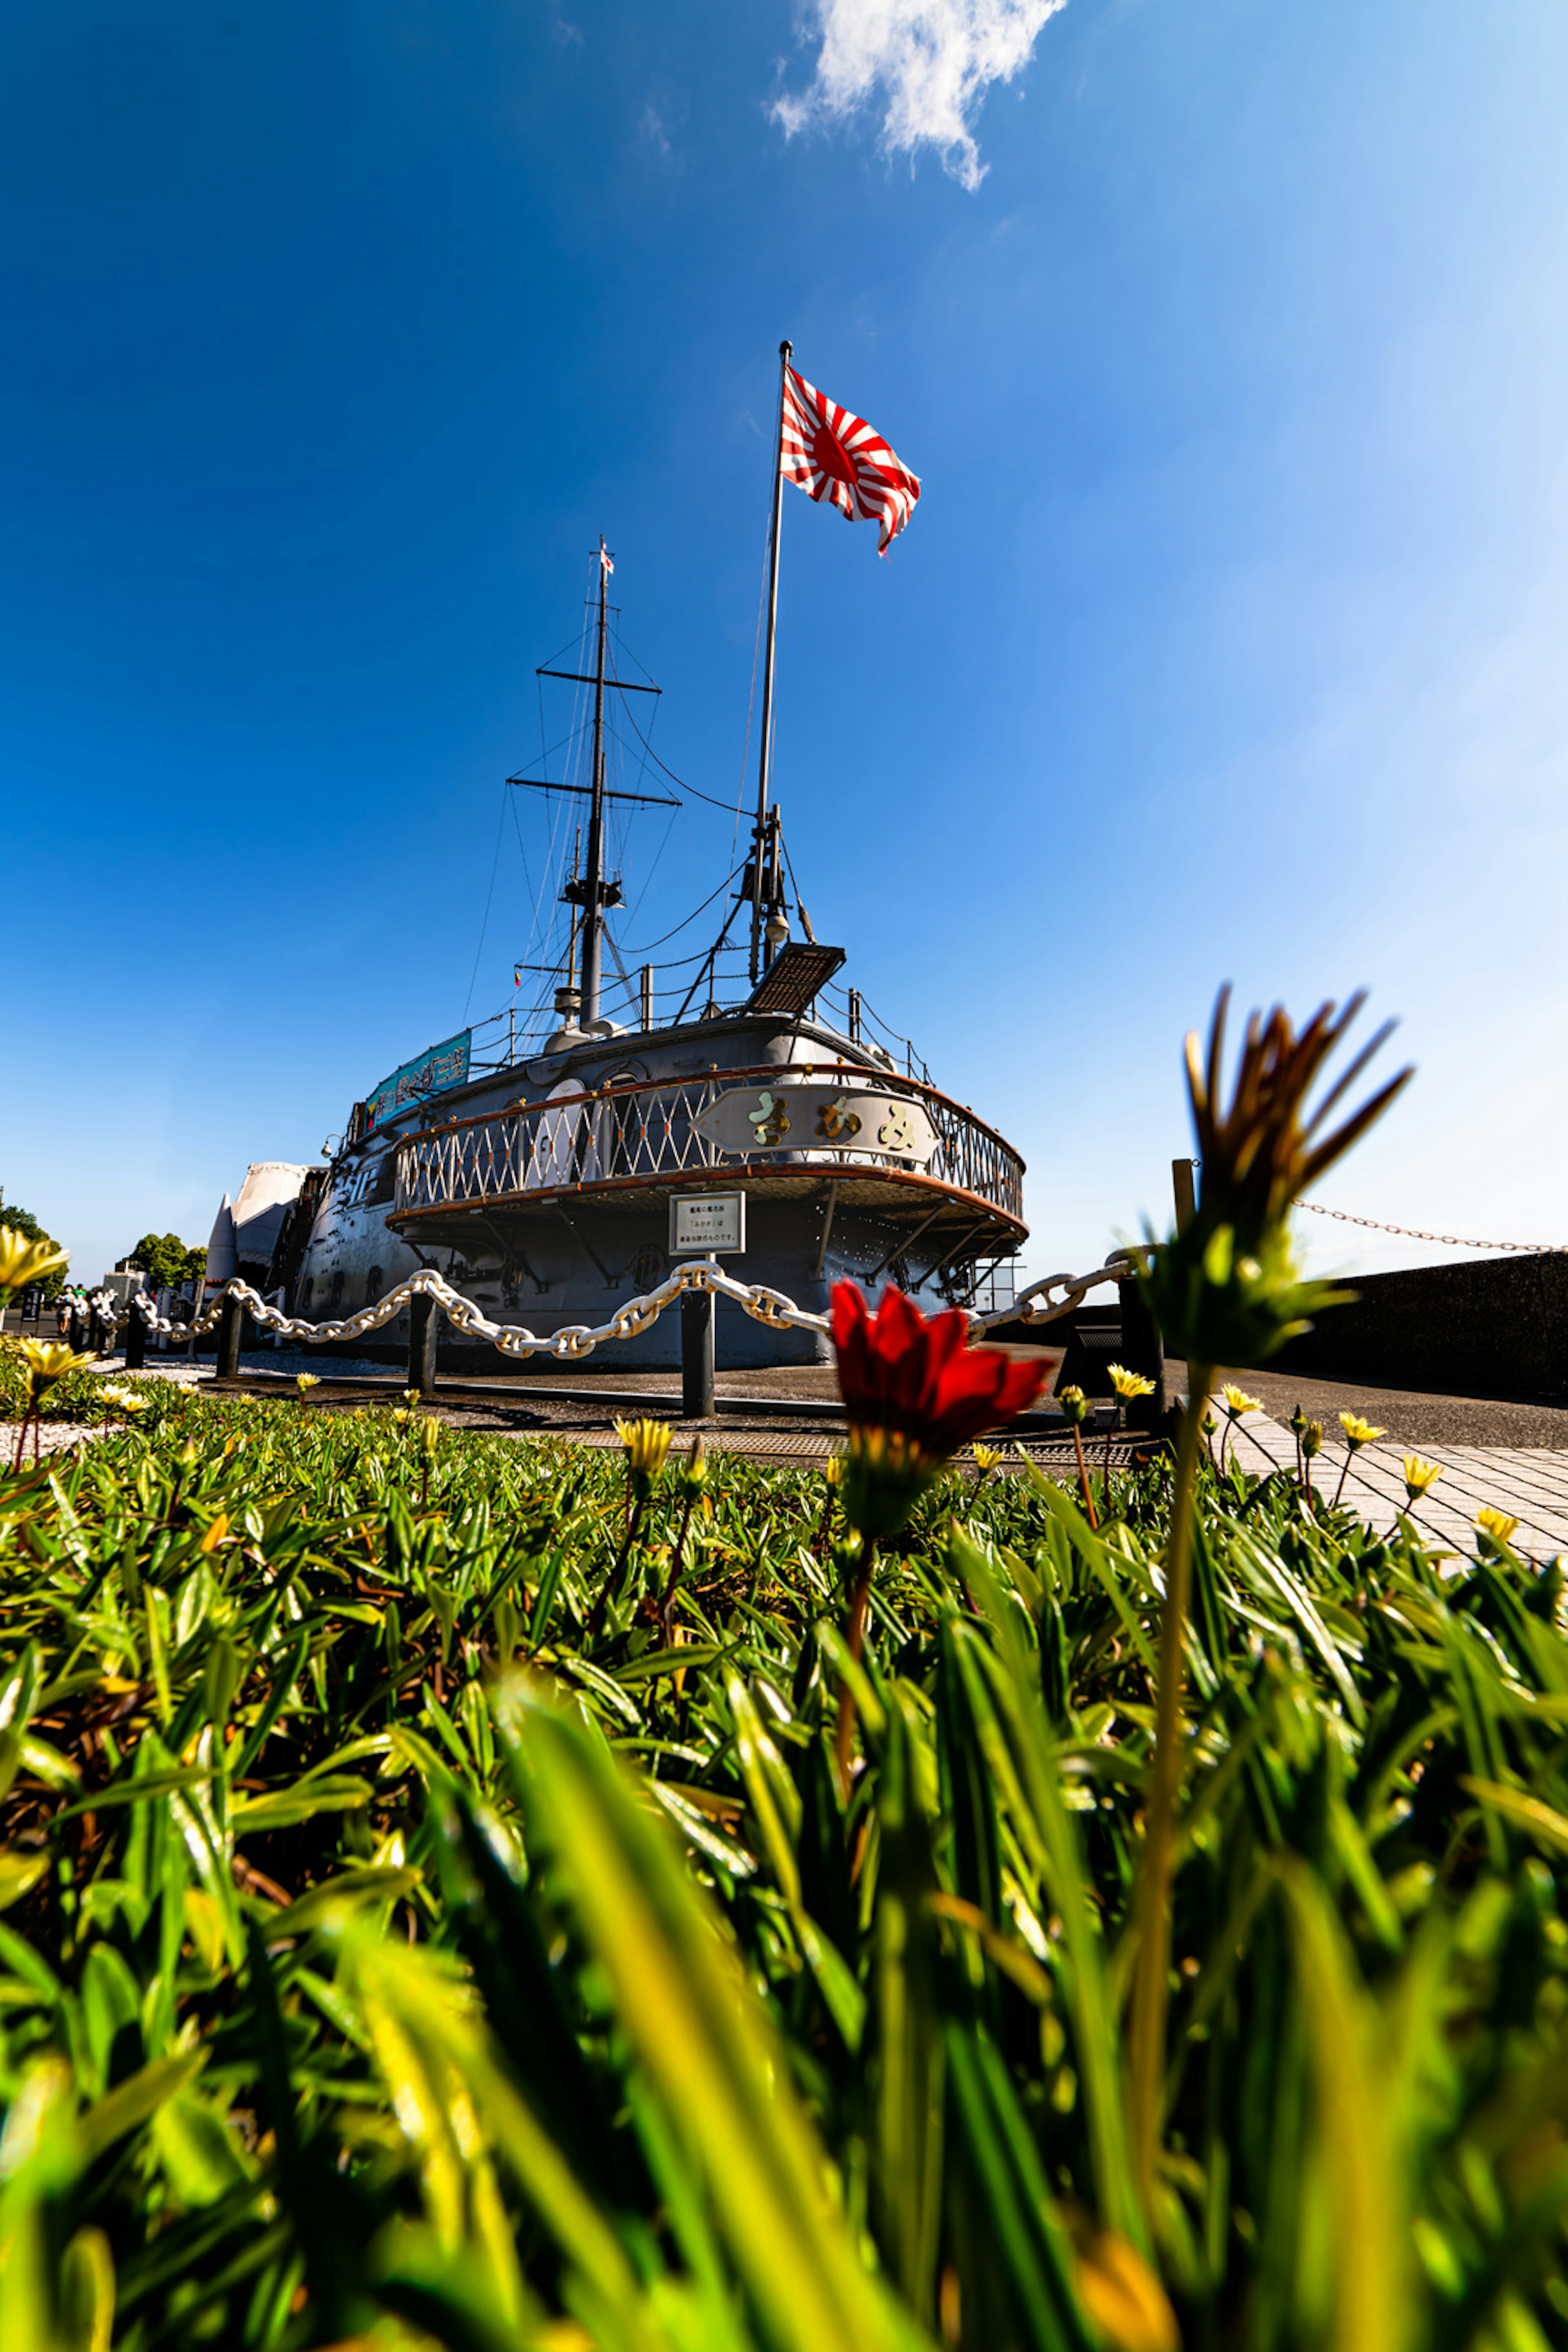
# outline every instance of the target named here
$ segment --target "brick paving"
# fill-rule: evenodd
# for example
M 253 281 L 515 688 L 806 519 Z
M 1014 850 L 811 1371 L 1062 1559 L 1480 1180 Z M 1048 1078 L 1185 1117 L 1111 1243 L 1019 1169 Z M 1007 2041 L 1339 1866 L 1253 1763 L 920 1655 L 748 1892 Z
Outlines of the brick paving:
M 1345 1480 L 1342 1500 L 1375 1526 L 1390 1528 L 1397 1512 L 1406 1513 L 1418 1531 L 1434 1541 L 1471 1554 L 1476 1545 L 1476 1512 L 1484 1506 L 1500 1509 L 1520 1519 L 1513 1548 L 1531 1557 L 1549 1558 L 1568 1549 L 1568 1454 L 1559 1449 L 1453 1444 L 1416 1449 L 1382 1442 L 1363 1447 L 1354 1457 Z M 1291 1429 L 1260 1413 L 1246 1416 L 1230 1441 L 1244 1466 L 1257 1473 L 1264 1466 L 1258 1456 L 1295 1475 L 1296 1442 Z M 1325 1428 L 1325 1448 L 1312 1465 L 1314 1486 L 1331 1499 L 1338 1486 L 1346 1454 L 1336 1425 Z M 1402 1464 L 1405 1451 L 1421 1451 L 1425 1460 L 1440 1462 L 1443 1475 L 1414 1506 L 1407 1500 Z

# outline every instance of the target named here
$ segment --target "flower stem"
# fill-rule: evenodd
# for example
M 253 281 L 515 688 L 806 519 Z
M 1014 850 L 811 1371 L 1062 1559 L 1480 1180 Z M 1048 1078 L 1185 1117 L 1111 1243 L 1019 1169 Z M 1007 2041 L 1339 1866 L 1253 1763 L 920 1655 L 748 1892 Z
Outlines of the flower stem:
M 696 1496 L 689 1493 L 686 1496 L 669 1574 L 659 1603 L 659 1612 L 663 1643 L 666 1649 L 671 1645 L 673 1603 L 682 1571 L 683 1555 Z
M 1081 1491 L 1087 1517 L 1091 1529 L 1098 1529 L 1099 1523 L 1088 1475 L 1079 1425 L 1075 1422 L 1072 1425 L 1079 1475 Z
M 1345 1460 L 1331 1507 L 1331 1510 L 1338 1508 L 1351 1465 L 1354 1457 L 1356 1448 L 1352 1445 L 1347 1449 Z
M 585 1631 L 584 1641 L 590 1644 L 597 1639 L 613 1595 L 618 1592 L 626 1563 L 642 1520 L 645 1498 L 639 1495 L 628 1515 L 624 1538 L 615 1565 L 605 1580 Z
M 866 1538 L 862 1540 L 847 1633 L 847 1646 L 850 1656 L 858 1664 L 863 1655 L 865 1624 L 876 1554 L 875 1538 Z M 847 1680 L 841 1678 L 836 1734 L 836 1760 L 837 1781 L 842 1793 L 847 1795 L 850 1760 L 856 1721 L 855 1701 Z
M 1145 1841 L 1136 1893 L 1136 1959 L 1131 1999 L 1129 2104 L 1134 2171 L 1145 2212 L 1152 2219 L 1162 2126 L 1176 1815 L 1181 1773 L 1181 1704 L 1184 1676 L 1184 1634 L 1190 1594 L 1194 1486 L 1204 1417 L 1214 1373 L 1211 1365 L 1190 1366 L 1188 1403 L 1180 1423 L 1161 1623 L 1155 1738 L 1148 1788 Z

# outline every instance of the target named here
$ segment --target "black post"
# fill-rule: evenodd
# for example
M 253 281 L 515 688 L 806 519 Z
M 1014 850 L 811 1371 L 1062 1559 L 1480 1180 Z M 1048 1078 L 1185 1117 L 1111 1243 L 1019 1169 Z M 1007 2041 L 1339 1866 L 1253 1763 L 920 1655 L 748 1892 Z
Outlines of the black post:
M 127 1370 L 144 1369 L 148 1327 L 137 1304 L 138 1294 L 132 1294 L 127 1302 L 129 1317 L 125 1338 L 125 1367 Z
M 408 1373 L 407 1385 L 424 1398 L 432 1398 L 436 1392 L 437 1340 L 437 1300 L 426 1292 L 415 1292 L 410 1301 Z
M 220 1381 L 238 1377 L 240 1346 L 243 1323 L 243 1310 L 237 1297 L 226 1293 L 221 1305 L 217 1333 L 217 1342 L 215 1377 Z
M 86 1352 L 83 1319 L 79 1306 L 73 1304 L 68 1312 L 68 1342 L 73 1352 Z
M 709 1290 L 685 1291 L 681 1300 L 682 1373 L 682 1420 L 709 1421 L 714 1416 L 714 1297 Z
M 1167 1409 L 1163 1339 L 1137 1283 L 1131 1279 L 1118 1285 L 1121 1320 L 1121 1360 L 1125 1369 L 1154 1381 L 1154 1393 L 1131 1402 L 1124 1411 L 1128 1427 L 1152 1433 L 1163 1427 Z

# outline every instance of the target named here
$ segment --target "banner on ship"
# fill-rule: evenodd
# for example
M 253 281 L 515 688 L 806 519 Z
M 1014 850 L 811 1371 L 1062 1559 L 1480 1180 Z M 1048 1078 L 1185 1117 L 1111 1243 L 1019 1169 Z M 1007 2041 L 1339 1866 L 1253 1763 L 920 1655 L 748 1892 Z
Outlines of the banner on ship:
M 365 1099 L 365 1125 L 372 1130 L 405 1105 L 465 1085 L 468 1076 L 471 1031 L 468 1030 L 431 1048 L 383 1080 Z

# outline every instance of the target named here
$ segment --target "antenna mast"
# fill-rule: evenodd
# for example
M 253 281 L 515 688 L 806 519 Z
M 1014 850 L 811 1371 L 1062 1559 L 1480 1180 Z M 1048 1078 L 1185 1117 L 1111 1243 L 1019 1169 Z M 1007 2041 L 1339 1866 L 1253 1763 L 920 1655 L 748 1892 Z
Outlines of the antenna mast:
M 603 824 L 605 788 L 604 706 L 607 626 L 607 580 L 612 562 L 602 534 L 599 544 L 598 608 L 595 687 L 592 784 L 585 872 L 583 887 L 583 993 L 582 1025 L 589 1030 L 600 1016 L 603 918 Z

